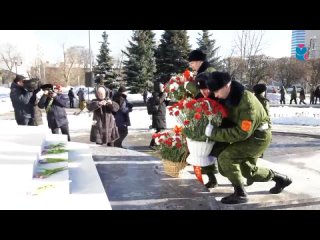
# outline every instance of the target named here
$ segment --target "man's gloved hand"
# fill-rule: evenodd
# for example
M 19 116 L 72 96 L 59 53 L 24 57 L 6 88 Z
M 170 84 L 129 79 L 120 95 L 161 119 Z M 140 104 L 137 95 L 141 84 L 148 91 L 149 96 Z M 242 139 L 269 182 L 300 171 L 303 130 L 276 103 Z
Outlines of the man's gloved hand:
M 214 126 L 210 123 L 209 122 L 205 130 L 205 134 L 207 137 L 211 137 L 211 136 Z

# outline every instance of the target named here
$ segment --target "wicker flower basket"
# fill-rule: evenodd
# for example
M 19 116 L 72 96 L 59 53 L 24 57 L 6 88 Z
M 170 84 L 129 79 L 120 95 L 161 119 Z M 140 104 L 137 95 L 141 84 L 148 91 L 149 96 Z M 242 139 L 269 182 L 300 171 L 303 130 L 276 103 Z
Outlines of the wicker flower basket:
M 169 161 L 171 160 L 162 159 L 163 164 L 165 173 L 170 176 L 173 177 L 177 178 L 179 175 L 180 170 L 181 170 L 186 167 L 187 164 L 186 161 L 177 162 Z

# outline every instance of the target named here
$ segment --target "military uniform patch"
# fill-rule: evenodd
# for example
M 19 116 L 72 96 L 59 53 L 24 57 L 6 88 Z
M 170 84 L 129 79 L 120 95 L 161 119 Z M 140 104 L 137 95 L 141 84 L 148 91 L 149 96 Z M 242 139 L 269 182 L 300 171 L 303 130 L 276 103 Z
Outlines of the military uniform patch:
M 241 129 L 246 132 L 247 132 L 251 129 L 252 123 L 252 121 L 248 120 L 243 120 L 241 123 Z

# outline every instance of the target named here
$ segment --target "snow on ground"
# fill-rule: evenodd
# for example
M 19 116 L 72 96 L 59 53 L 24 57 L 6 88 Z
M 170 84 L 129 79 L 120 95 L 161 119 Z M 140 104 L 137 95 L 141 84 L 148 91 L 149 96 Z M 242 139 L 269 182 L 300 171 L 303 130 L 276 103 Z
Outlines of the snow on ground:
M 320 108 L 305 107 L 301 107 L 297 108 L 285 106 L 279 106 L 277 107 L 271 107 L 270 110 L 271 119 L 273 124 L 288 125 L 297 125 L 320 126 Z M 148 131 L 149 127 L 152 123 L 151 116 L 147 114 L 146 107 L 134 107 L 132 112 L 130 113 L 131 125 L 133 126 L 129 127 L 129 131 L 142 131 L 140 130 Z M 83 130 L 86 131 L 90 130 L 92 122 L 92 114 L 87 113 L 83 113 L 79 115 L 68 114 L 69 126 L 71 131 L 75 132 Z M 13 111 L 12 105 L 9 97 L 10 89 L 6 88 L 0 87 L 0 114 L 8 112 Z M 279 104 L 280 94 L 276 93 L 269 93 L 267 97 L 270 99 L 270 104 Z M 167 112 L 167 127 L 170 128 L 174 127 L 177 123 L 174 117 L 170 116 L 167 110 Z M 129 94 L 128 97 L 129 101 L 142 101 L 142 94 Z M 46 125 L 46 117 L 44 116 L 43 118 Z M 309 98 L 305 101 L 308 102 Z M 290 98 L 288 94 L 287 97 Z

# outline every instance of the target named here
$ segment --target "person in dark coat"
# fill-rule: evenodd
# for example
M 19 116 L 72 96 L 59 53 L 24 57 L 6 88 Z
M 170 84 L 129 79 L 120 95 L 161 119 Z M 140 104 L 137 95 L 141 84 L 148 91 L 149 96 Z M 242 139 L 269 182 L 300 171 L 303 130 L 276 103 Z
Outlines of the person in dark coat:
M 285 99 L 286 91 L 283 85 L 280 90 L 280 94 L 281 96 L 280 100 L 280 104 L 285 104 Z
M 310 92 L 310 104 L 314 104 L 315 102 L 315 91 L 314 87 L 311 87 Z
M 158 133 L 165 129 L 166 129 L 166 106 L 167 108 L 165 101 L 166 97 L 164 93 L 165 92 L 159 92 L 161 93 L 155 92 L 152 93 L 153 99 L 153 105 L 156 106 L 157 110 L 152 115 L 152 128 L 155 129 L 156 129 L 156 133 Z M 154 150 L 155 146 L 156 146 L 155 139 L 152 138 L 150 143 L 149 147 Z
M 26 125 L 33 126 L 34 124 L 32 116 L 33 114 L 33 106 L 30 102 L 31 97 L 33 96 L 33 92 L 31 91 L 27 91 L 24 87 L 24 83 L 25 77 L 20 75 L 17 75 L 15 79 L 13 81 L 11 85 L 10 100 L 11 98 L 13 108 L 14 108 L 15 119 L 18 125 Z
M 70 108 L 74 108 L 74 100 L 75 96 L 73 92 L 73 88 L 70 88 L 70 89 L 68 93 L 69 100 L 70 104 Z
M 114 146 L 114 142 L 120 137 L 113 113 L 116 113 L 119 109 L 119 104 L 111 100 L 109 93 L 109 89 L 102 85 L 98 85 L 95 90 L 96 98 L 92 100 L 88 106 L 88 110 L 93 112 L 93 123 L 91 129 L 90 137 L 90 141 L 100 145 L 106 144 L 109 146 Z
M 59 134 L 59 130 L 60 128 L 62 134 L 67 135 L 68 141 L 70 141 L 69 127 L 69 123 L 67 117 L 67 115 L 65 109 L 67 105 L 67 98 L 62 94 L 61 93 L 61 86 L 59 85 L 55 85 L 54 87 L 53 85 L 53 90 L 47 90 L 49 89 L 44 90 L 43 94 L 39 101 L 38 105 L 41 109 L 45 108 L 47 115 L 47 117 L 48 125 L 51 130 L 53 134 Z
M 292 89 L 290 102 L 291 105 L 292 101 L 294 101 L 296 105 L 297 103 L 297 93 L 296 88 L 297 87 L 293 86 L 293 91 Z
M 144 104 L 146 104 L 147 100 L 148 93 L 147 89 L 145 89 L 142 95 L 143 97 Z
M 301 88 L 299 96 L 300 101 L 299 102 L 300 105 L 301 103 L 306 104 L 304 100 L 305 100 L 306 96 L 305 98 L 305 93 L 303 88 Z
M 317 86 L 314 93 L 315 100 L 315 104 L 317 104 L 317 103 L 318 98 L 320 102 L 320 86 Z
M 114 146 L 117 147 L 123 148 L 122 143 L 128 134 L 128 126 L 131 126 L 129 113 L 132 112 L 133 105 L 127 101 L 127 91 L 125 87 L 121 85 L 117 92 L 114 96 L 113 100 L 117 103 L 118 103 L 120 108 L 119 109 L 116 113 L 115 116 L 116 125 L 117 125 L 120 137 L 119 139 L 115 141 Z

